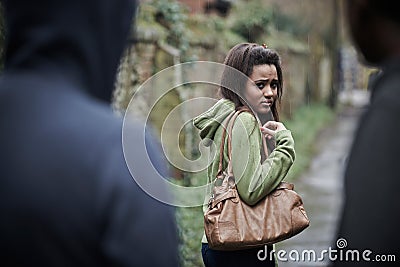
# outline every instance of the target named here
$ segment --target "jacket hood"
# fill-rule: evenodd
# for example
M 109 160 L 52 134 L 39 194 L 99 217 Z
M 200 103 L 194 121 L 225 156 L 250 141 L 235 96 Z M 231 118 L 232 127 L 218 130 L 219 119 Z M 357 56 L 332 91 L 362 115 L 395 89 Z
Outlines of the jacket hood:
M 209 139 L 214 140 L 215 133 L 223 122 L 234 110 L 234 104 L 232 101 L 225 99 L 221 99 L 213 106 L 210 109 L 196 117 L 193 121 L 194 126 L 200 130 L 200 135 L 201 139 Z M 210 145 L 207 141 L 204 145 Z
M 134 0 L 38 0 L 34 1 L 28 0 L 2 0 L 5 13 L 6 35 L 6 49 L 5 66 L 6 71 L 22 71 L 26 69 L 33 70 L 48 75 L 57 74 L 77 83 L 92 95 L 103 100 L 110 101 L 114 84 L 116 71 L 123 51 L 132 22 L 132 18 L 136 4 Z

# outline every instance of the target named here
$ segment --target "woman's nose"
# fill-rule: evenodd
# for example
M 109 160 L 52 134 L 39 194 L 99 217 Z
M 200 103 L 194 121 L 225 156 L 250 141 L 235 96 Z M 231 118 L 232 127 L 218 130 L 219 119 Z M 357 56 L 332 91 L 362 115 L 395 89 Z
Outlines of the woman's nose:
M 273 96 L 273 93 L 271 88 L 269 88 L 271 87 L 267 85 L 264 87 L 263 94 L 265 97 L 269 97 Z

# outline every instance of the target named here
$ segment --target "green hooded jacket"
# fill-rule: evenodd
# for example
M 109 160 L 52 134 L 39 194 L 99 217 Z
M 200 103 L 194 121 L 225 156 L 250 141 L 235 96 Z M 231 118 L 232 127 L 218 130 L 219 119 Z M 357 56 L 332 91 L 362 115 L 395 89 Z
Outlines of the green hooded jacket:
M 238 192 L 242 200 L 250 205 L 254 205 L 260 200 L 276 188 L 280 182 L 284 179 L 295 159 L 294 141 L 289 130 L 279 131 L 275 137 L 276 147 L 263 162 L 261 162 L 262 144 L 262 134 L 260 130 L 260 125 L 256 118 L 249 112 L 242 112 L 237 118 L 234 124 L 232 134 L 232 157 L 233 171 L 236 180 Z M 200 130 L 200 137 L 207 141 L 204 143 L 210 147 L 211 151 L 210 155 L 216 154 L 208 169 L 208 181 L 213 181 L 217 174 L 219 162 L 219 150 L 221 142 L 222 130 L 221 124 L 234 110 L 234 103 L 226 99 L 221 99 L 212 107 L 207 111 L 195 118 L 193 122 L 195 126 Z M 227 138 L 225 138 L 223 168 L 227 167 L 228 158 L 227 149 Z M 207 242 L 205 236 L 203 236 L 203 243 Z M 213 141 L 216 146 L 211 146 Z

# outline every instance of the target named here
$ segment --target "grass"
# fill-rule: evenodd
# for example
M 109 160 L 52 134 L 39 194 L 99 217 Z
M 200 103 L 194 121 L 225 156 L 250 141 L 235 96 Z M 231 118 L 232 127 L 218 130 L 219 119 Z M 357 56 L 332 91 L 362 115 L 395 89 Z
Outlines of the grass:
M 311 104 L 300 108 L 296 111 L 291 120 L 283 121 L 286 127 L 291 130 L 293 137 L 295 141 L 296 159 L 292 167 L 284 180 L 290 181 L 294 180 L 309 167 L 313 155 L 315 151 L 315 141 L 320 131 L 332 122 L 335 113 L 328 106 L 321 104 Z
M 313 145 L 314 141 L 317 137 L 320 130 L 327 126 L 334 118 L 334 112 L 326 106 L 321 104 L 312 104 L 307 106 L 302 107 L 296 111 L 291 120 L 282 120 L 286 127 L 291 130 L 294 137 L 297 157 L 295 162 L 287 176 L 286 180 L 292 181 L 296 179 L 302 172 L 306 171 L 311 161 L 315 148 Z M 200 267 L 204 266 L 202 261 L 201 252 L 201 240 L 203 233 L 203 215 L 201 207 L 185 208 L 178 207 L 176 214 L 181 243 L 179 248 L 180 252 L 181 267 Z M 206 182 L 204 172 L 193 175 L 190 179 L 192 185 L 198 185 Z

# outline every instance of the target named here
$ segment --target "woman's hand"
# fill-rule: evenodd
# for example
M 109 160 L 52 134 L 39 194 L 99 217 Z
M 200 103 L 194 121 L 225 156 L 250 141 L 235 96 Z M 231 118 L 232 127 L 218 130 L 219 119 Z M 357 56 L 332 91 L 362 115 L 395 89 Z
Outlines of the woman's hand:
M 286 130 L 286 127 L 280 122 L 273 121 L 269 121 L 261 127 L 260 128 L 261 132 L 269 139 L 270 139 L 273 137 L 275 137 L 276 133 L 283 130 Z

